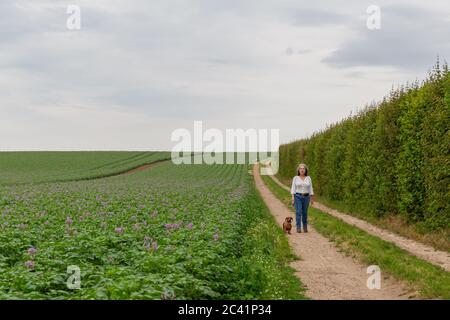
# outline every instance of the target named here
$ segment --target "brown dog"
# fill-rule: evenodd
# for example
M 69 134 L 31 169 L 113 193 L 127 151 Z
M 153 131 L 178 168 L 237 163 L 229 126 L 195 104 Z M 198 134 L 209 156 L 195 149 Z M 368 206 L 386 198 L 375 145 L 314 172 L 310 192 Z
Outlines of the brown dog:
M 291 234 L 292 224 L 293 218 L 291 217 L 286 217 L 284 222 L 283 225 L 283 229 L 284 233 L 286 233 Z

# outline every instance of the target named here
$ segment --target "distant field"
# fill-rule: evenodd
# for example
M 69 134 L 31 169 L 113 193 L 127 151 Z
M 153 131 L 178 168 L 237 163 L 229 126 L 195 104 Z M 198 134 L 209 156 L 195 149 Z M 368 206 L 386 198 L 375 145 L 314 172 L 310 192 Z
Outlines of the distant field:
M 106 152 L 0 152 L 0 185 L 7 185 L 28 183 L 76 180 L 86 179 L 107 176 L 126 171 L 134 168 L 138 166 L 156 161 L 170 158 L 170 152 L 114 152 L 108 151 Z

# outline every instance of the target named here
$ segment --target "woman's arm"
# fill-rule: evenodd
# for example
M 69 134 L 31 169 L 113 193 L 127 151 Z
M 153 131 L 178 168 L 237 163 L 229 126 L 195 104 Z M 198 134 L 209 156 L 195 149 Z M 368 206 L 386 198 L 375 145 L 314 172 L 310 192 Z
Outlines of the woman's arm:
M 291 190 L 291 203 L 293 207 L 295 201 L 294 197 L 295 193 L 295 176 L 292 181 Z
M 291 194 L 294 195 L 295 193 L 295 188 L 296 190 L 295 185 L 295 176 L 292 181 L 291 188 Z
M 311 200 L 311 204 L 314 204 L 315 200 L 314 192 L 313 189 L 312 180 L 310 177 L 310 190 Z

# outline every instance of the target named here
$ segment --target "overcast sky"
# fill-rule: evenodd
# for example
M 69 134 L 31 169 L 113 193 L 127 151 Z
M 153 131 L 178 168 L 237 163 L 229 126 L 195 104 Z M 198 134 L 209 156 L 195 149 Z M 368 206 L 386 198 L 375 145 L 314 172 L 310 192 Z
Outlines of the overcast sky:
M 377 1 L 225 0 L 127 0 L 0 0 L 0 150 L 170 150 L 175 143 L 170 141 L 171 132 L 178 128 L 192 129 L 194 120 L 202 120 L 205 128 L 280 129 L 280 142 L 306 137 L 371 102 L 379 100 L 394 86 L 425 77 L 439 55 L 443 61 L 450 59 L 450 1 Z M 78 5 L 81 9 L 81 30 L 67 30 L 67 5 Z M 368 30 L 366 23 L 369 14 L 365 11 L 369 5 L 378 5 L 381 9 L 381 30 Z

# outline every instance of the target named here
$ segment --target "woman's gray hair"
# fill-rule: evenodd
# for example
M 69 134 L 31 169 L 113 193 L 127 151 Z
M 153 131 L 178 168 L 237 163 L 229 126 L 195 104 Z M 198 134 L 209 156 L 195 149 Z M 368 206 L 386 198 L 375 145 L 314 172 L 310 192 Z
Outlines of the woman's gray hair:
M 305 170 L 305 176 L 308 176 L 308 166 L 307 168 L 306 164 L 302 163 L 300 163 L 297 168 L 297 175 L 300 175 L 300 167 L 303 166 L 304 166 Z

